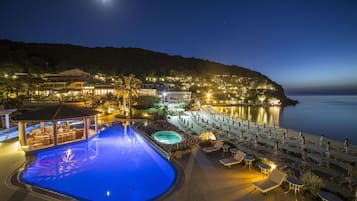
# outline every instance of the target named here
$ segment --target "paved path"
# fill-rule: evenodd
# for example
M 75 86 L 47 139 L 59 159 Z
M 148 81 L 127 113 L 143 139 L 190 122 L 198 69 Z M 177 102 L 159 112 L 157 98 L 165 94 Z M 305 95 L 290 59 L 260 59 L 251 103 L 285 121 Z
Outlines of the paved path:
M 25 160 L 25 155 L 23 151 L 18 151 L 18 141 L 9 141 L 0 143 L 0 201 L 35 201 L 50 200 L 36 193 L 31 192 L 27 192 L 13 185 L 9 182 L 9 178 L 11 174 L 23 164 Z

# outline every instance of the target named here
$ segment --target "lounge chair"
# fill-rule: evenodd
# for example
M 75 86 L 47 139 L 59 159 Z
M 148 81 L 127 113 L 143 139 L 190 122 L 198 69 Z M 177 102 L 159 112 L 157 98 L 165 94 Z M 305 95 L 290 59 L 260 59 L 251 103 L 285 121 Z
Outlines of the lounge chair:
M 205 147 L 202 149 L 205 153 L 209 153 L 217 151 L 221 149 L 224 143 L 223 141 L 217 141 L 213 146 L 209 147 Z
M 246 155 L 244 152 L 239 151 L 234 155 L 233 159 L 231 156 L 231 158 L 227 158 L 219 160 L 219 162 L 223 165 L 227 167 L 232 167 L 230 166 L 235 165 L 241 163 L 244 159 Z
M 341 199 L 335 195 L 331 193 L 324 191 L 320 191 L 317 195 L 324 201 L 342 201 L 342 199 Z
M 265 193 L 274 189 L 280 186 L 286 177 L 287 175 L 284 173 L 276 169 L 274 169 L 271 173 L 268 178 L 261 181 L 255 182 L 253 184 L 255 187 L 263 193 Z

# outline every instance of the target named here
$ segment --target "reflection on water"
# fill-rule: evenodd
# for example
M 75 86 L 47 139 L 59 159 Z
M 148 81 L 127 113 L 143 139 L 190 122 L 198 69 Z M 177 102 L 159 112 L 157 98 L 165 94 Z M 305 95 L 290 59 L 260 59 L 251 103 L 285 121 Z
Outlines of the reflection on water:
M 39 155 L 37 159 L 31 167 L 26 170 L 24 177 L 30 177 L 34 180 L 38 181 L 43 180 L 55 180 L 75 174 L 76 174 L 82 171 L 91 163 L 96 160 L 98 154 L 96 147 L 97 140 L 92 140 L 88 146 L 84 147 L 76 147 L 65 149 L 61 149 L 60 151 L 49 154 L 45 154 Z
M 279 126 L 280 118 L 281 107 L 276 106 L 268 107 L 261 107 L 241 106 L 221 106 L 217 107 L 213 107 L 216 111 L 227 114 L 231 117 L 233 118 L 237 118 L 256 122 L 259 124 L 267 124 L 275 126 Z

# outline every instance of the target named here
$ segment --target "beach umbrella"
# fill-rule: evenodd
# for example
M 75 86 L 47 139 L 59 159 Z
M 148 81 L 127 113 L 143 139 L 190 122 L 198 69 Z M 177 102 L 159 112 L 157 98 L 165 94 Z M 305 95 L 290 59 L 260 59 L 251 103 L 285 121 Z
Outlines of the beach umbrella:
M 321 135 L 320 138 L 320 144 L 319 142 L 320 148 L 323 144 L 324 138 L 324 135 Z

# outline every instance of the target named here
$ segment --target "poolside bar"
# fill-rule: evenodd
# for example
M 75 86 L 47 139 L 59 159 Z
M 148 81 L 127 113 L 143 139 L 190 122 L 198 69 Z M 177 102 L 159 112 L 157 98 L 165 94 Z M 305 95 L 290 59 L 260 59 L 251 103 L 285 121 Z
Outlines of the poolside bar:
M 98 119 L 96 111 L 71 105 L 60 104 L 58 105 L 49 105 L 34 111 L 25 112 L 15 117 L 15 119 L 18 123 L 19 140 L 21 147 L 24 151 L 31 151 L 59 145 L 82 140 L 86 140 L 98 132 Z M 27 127 L 27 125 L 31 125 L 33 127 Z

